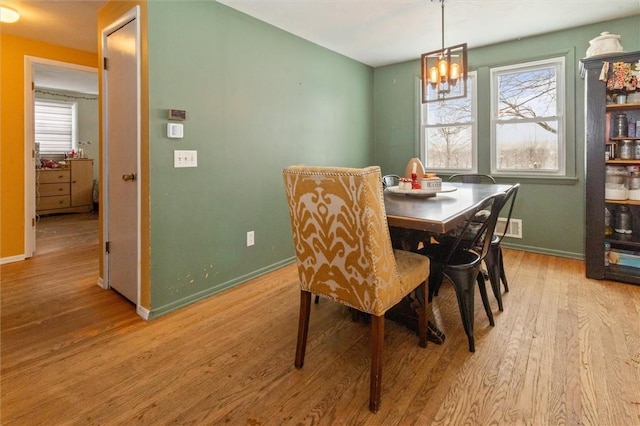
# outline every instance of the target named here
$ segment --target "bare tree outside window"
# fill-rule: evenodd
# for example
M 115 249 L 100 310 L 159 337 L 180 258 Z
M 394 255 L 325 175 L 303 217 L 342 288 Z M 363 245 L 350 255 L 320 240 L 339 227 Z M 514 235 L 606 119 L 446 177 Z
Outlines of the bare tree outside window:
M 475 80 L 475 73 L 470 73 L 467 83 L 467 97 L 422 104 L 423 130 L 422 160 L 426 168 L 433 171 L 475 171 L 475 158 L 474 154 L 475 138 L 475 92 L 474 88 Z
M 526 172 L 552 174 L 563 173 L 563 142 L 562 131 L 563 127 L 562 101 L 561 97 L 563 92 L 562 75 L 564 62 L 562 58 L 496 69 L 492 70 L 492 91 L 494 95 L 492 104 L 494 157 L 492 172 Z

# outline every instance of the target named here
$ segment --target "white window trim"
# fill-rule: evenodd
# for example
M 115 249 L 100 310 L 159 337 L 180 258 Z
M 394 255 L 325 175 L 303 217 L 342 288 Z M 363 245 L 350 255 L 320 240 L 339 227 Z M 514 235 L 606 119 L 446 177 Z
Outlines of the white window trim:
M 491 68 L 490 75 L 491 128 L 490 132 L 491 160 L 491 174 L 501 176 L 546 177 L 563 177 L 567 175 L 566 158 L 567 154 L 565 96 L 566 98 L 565 79 L 565 56 L 515 64 L 507 66 Z M 498 122 L 508 122 L 514 120 L 497 120 L 497 113 L 498 108 L 497 83 L 498 75 L 520 70 L 534 69 L 550 65 L 556 67 L 556 117 L 558 124 L 558 171 L 505 170 L 499 171 L 497 167 L 496 148 L 496 130 Z M 527 120 L 518 120 L 523 124 Z
M 425 137 L 425 131 L 427 127 L 438 127 L 436 126 L 428 126 L 425 122 L 425 115 L 423 110 L 424 106 L 421 102 L 421 84 L 418 88 L 418 95 L 416 98 L 418 103 L 419 119 L 419 155 L 421 160 L 425 165 L 429 172 L 449 174 L 458 173 L 478 173 L 478 127 L 477 110 L 478 106 L 477 93 L 477 71 L 469 71 L 468 78 L 472 80 L 471 88 L 467 92 L 467 96 L 472 96 L 471 108 L 472 112 L 471 124 L 472 144 L 472 164 L 471 169 L 444 168 L 438 169 L 430 168 L 426 166 Z M 447 123 L 450 124 L 467 124 L 465 123 Z

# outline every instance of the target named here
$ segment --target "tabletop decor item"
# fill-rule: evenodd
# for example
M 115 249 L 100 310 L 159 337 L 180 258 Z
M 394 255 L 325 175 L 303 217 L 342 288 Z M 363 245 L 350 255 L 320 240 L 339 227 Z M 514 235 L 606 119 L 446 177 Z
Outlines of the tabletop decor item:
M 619 52 L 623 52 L 623 48 L 620 42 L 620 35 L 612 34 L 608 32 L 602 32 L 600 35 L 589 41 L 590 45 L 586 52 L 586 57 L 589 57 Z

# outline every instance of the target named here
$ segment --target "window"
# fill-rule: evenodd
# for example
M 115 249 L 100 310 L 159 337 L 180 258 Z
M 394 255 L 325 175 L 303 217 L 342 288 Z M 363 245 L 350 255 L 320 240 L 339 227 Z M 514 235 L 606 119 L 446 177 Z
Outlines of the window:
M 565 175 L 564 100 L 564 57 L 491 69 L 492 160 L 491 169 L 493 174 Z
M 39 144 L 39 149 L 41 154 L 63 154 L 74 149 L 76 145 L 76 103 L 54 100 L 36 99 L 34 110 L 35 134 L 35 142 Z
M 476 142 L 477 138 L 476 99 L 476 72 L 469 72 L 467 80 L 467 97 L 421 104 L 421 159 L 426 169 L 430 171 L 450 173 L 461 172 L 477 172 Z

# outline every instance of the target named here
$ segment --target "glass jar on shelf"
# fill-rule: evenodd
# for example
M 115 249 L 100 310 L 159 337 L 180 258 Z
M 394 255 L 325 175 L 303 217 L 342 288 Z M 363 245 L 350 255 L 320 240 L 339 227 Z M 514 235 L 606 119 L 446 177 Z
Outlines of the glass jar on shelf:
M 631 212 L 628 206 L 622 205 L 618 207 L 616 214 L 615 227 L 615 232 L 621 234 L 632 234 L 632 219 Z
M 624 200 L 628 199 L 628 176 L 629 174 L 627 170 L 624 166 L 607 166 L 606 169 L 605 192 L 605 198 L 611 200 Z
M 624 139 L 620 141 L 619 154 L 619 158 L 625 160 L 629 160 L 634 158 L 634 150 L 633 141 L 629 139 Z
M 626 113 L 619 113 L 614 115 L 613 120 L 613 137 L 628 137 L 628 124 L 627 117 Z
M 628 199 L 633 200 L 640 200 L 640 171 L 634 171 L 629 174 L 628 181 Z

